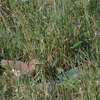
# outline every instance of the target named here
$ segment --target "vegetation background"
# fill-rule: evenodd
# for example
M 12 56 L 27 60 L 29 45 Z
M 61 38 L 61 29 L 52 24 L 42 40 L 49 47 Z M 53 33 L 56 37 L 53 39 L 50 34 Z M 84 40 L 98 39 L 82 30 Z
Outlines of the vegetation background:
M 12 79 L 8 80 L 8 70 L 7 68 L 6 73 L 0 76 L 0 100 L 58 100 L 99 100 L 100 96 L 100 78 L 99 80 L 100 72 L 100 67 L 99 69 L 100 63 L 100 0 L 21 0 L 1 0 L 0 3 L 0 60 L 4 59 L 19 60 L 26 62 L 34 58 L 38 59 L 47 63 L 44 65 L 37 66 L 37 72 L 35 76 L 30 78 L 31 77 L 25 78 L 24 76 L 24 82 L 19 82 L 16 78 L 16 84 L 13 84 Z M 83 73 L 80 75 L 82 79 L 75 81 L 69 81 L 63 84 L 58 85 L 55 81 L 55 79 L 59 74 L 63 73 L 67 70 L 76 67 L 80 67 L 80 65 L 83 69 Z M 25 88 L 23 92 L 18 92 L 14 93 L 14 89 L 17 87 Z M 48 87 L 47 81 L 52 82 L 53 86 Z M 40 79 L 40 83 L 38 82 Z

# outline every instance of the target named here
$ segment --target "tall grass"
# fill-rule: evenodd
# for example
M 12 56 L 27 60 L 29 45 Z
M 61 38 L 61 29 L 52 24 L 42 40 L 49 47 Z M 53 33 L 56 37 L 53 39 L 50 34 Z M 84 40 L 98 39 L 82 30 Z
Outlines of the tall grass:
M 0 60 L 5 59 L 28 61 L 31 59 L 36 58 L 42 61 L 46 61 L 46 65 L 42 66 L 43 65 L 37 66 L 37 71 L 35 76 L 30 78 L 30 76 L 27 78 L 24 77 L 24 82 L 17 82 L 16 78 L 13 79 L 16 81 L 14 84 L 6 82 L 8 80 L 8 72 L 6 72 L 7 75 L 1 75 L 1 86 L 2 88 L 0 92 L 1 97 L 0 99 L 5 100 L 5 94 L 7 94 L 9 100 L 99 100 L 100 96 L 99 91 L 100 93 L 99 84 L 100 80 L 99 79 L 100 71 L 99 73 L 100 55 L 100 45 L 99 47 L 100 41 L 100 28 L 100 2 L 97 0 L 40 0 L 30 0 L 26 2 L 22 2 L 21 0 L 1 0 L 0 7 Z M 65 71 L 69 68 L 79 67 L 77 66 L 83 66 L 83 72 L 80 80 L 73 82 L 68 81 L 67 84 L 59 85 L 54 81 L 55 77 Z M 13 87 L 13 92 L 15 91 L 16 87 L 24 87 L 26 91 L 19 93 L 21 92 L 14 93 L 9 92 Z M 53 86 L 48 86 L 47 82 L 49 80 Z M 13 94 L 9 98 L 8 94 Z M 94 35 L 97 31 L 98 35 Z M 38 81 L 41 80 L 40 84 Z M 38 82 L 38 86 L 37 83 Z

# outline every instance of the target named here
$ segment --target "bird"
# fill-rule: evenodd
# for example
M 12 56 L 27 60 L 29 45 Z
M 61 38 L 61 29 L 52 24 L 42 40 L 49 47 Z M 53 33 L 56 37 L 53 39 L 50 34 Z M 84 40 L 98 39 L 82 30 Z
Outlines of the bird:
M 31 59 L 27 65 L 25 62 L 24 62 L 16 60 L 17 61 L 9 60 L 2 60 L 1 63 L 2 66 L 5 66 L 10 68 L 15 76 L 19 76 L 28 74 L 29 72 L 31 74 L 35 72 L 36 68 L 35 68 L 37 64 L 42 64 L 42 62 L 41 62 L 37 59 L 32 59 L 32 61 Z

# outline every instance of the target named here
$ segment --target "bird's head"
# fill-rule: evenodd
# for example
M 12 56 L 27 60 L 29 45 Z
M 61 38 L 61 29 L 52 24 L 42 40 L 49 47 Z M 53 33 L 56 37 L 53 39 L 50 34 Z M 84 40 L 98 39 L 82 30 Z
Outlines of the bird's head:
M 33 59 L 29 61 L 29 67 L 31 65 L 42 64 L 42 62 L 41 62 L 37 59 Z

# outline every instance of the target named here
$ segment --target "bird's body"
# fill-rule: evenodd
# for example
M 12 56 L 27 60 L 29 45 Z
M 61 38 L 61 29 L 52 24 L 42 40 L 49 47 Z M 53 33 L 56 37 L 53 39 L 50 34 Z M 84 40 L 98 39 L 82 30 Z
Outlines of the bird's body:
M 7 74 L 7 75 L 4 80 L 6 80 L 6 83 L 8 87 L 13 86 L 12 89 L 15 88 L 15 92 L 21 92 L 25 91 L 25 87 L 23 83 L 22 84 L 23 77 L 24 79 L 23 74 L 25 76 L 29 73 L 30 74 L 34 74 L 34 73 L 36 69 L 35 66 L 36 68 L 36 64 L 41 64 L 41 62 L 40 61 L 36 59 L 31 59 L 33 60 L 30 60 L 28 64 L 25 63 L 21 61 L 6 60 L 2 60 L 0 65 L 2 66 L 1 69 L 3 67 L 5 69 L 2 73 L 4 77 L 6 72 Z M 17 81 L 19 85 L 20 82 L 21 86 L 20 87 L 16 87 L 16 83 Z
M 12 71 L 14 74 L 15 75 L 20 76 L 22 74 L 33 73 L 35 70 L 36 63 L 37 64 L 41 63 L 36 59 L 34 59 L 30 61 L 29 64 L 27 64 L 21 61 L 17 61 L 7 60 L 3 60 L 2 59 L 1 64 L 8 67 L 12 69 Z

